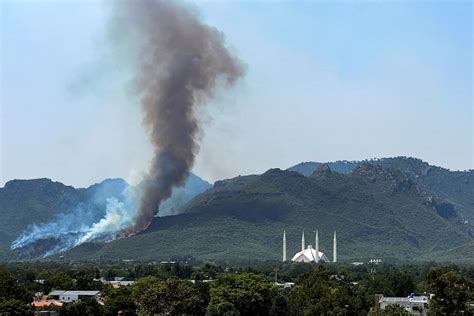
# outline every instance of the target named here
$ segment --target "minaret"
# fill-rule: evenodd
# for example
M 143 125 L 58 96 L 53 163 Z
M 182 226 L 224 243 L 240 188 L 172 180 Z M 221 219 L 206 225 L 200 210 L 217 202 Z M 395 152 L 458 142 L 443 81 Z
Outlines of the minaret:
M 319 245 L 318 230 L 316 230 L 315 235 L 315 244 L 316 258 L 316 262 L 320 261 L 319 260 Z
M 334 263 L 337 262 L 337 246 L 336 235 L 336 231 L 334 231 L 333 249 L 333 261 Z
M 284 229 L 283 240 L 283 262 L 286 262 L 286 233 Z
M 304 251 L 305 249 L 305 239 L 304 232 L 303 230 L 302 237 L 301 245 L 302 249 L 300 250 Z

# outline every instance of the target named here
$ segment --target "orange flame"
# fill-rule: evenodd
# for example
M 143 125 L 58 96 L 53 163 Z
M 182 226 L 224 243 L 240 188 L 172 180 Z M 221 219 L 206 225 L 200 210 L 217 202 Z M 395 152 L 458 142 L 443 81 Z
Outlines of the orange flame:
M 144 224 L 142 228 L 140 229 L 136 229 L 133 226 L 123 230 L 118 234 L 117 239 L 121 239 L 131 237 L 136 235 L 143 231 L 144 231 L 150 226 L 151 222 L 150 220 L 148 223 Z

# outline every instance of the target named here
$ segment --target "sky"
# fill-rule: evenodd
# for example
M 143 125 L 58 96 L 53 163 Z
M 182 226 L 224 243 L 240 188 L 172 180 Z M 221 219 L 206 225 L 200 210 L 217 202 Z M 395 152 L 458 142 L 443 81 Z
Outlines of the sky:
M 473 66 L 473 8 L 470 1 L 248 1 L 187 1 L 187 5 L 207 23 L 222 31 L 230 49 L 246 66 L 246 75 L 231 90 L 223 90 L 198 113 L 201 123 L 200 150 L 193 172 L 211 182 L 240 175 L 261 173 L 270 168 L 287 168 L 303 161 L 359 160 L 373 157 L 412 156 L 452 170 L 474 169 Z M 0 90 L 0 187 L 9 180 L 45 177 L 82 188 L 107 178 L 123 177 L 133 184 L 140 180 L 152 156 L 152 149 L 141 123 L 140 105 L 134 96 L 130 85 L 131 73 L 127 56 L 114 49 L 109 34 L 110 1 L 49 0 L 2 0 L 0 4 L 1 67 Z

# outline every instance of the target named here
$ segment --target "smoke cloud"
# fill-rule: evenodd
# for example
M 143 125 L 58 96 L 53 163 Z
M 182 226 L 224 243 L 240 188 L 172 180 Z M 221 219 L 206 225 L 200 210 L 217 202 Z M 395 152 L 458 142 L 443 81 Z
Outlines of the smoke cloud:
M 193 165 L 199 148 L 197 138 L 200 127 L 196 114 L 197 108 L 204 105 L 212 98 L 219 87 L 232 85 L 244 72 L 243 65 L 226 49 L 224 36 L 220 31 L 201 22 L 196 14 L 184 6 L 171 1 L 140 0 L 120 2 L 117 7 L 114 24 L 117 28 L 115 35 L 117 40 L 127 45 L 133 42 L 137 61 L 135 65 L 134 84 L 135 91 L 140 98 L 144 118 L 143 122 L 149 133 L 151 143 L 154 148 L 154 156 L 144 181 L 145 185 L 134 220 L 134 224 L 125 231 L 125 235 L 137 232 L 147 226 L 158 211 L 160 203 L 171 195 L 172 188 L 183 185 Z
M 117 234 L 127 236 L 143 230 L 151 221 L 158 211 L 160 204 L 169 210 L 176 201 L 177 195 L 166 204 L 174 189 L 183 186 L 189 175 L 199 148 L 197 136 L 200 130 L 200 123 L 196 116 L 198 108 L 205 105 L 212 99 L 219 88 L 233 85 L 244 72 L 243 66 L 226 48 L 223 34 L 216 29 L 202 23 L 196 14 L 186 7 L 171 1 L 153 0 L 138 0 L 134 1 L 120 1 L 116 5 L 112 21 L 112 34 L 118 48 L 127 49 L 122 57 L 133 61 L 133 87 L 140 100 L 143 116 L 143 124 L 147 128 L 154 151 L 154 156 L 145 178 L 137 188 L 126 187 L 120 195 L 107 190 L 96 192 L 92 198 L 74 207 L 69 206 L 51 222 L 38 225 L 31 225 L 11 244 L 11 249 L 21 250 L 24 254 L 44 257 L 71 249 L 85 242 L 108 241 L 117 238 Z
M 82 200 L 76 205 L 71 205 L 66 195 L 60 202 L 66 211 L 60 213 L 51 221 L 47 223 L 29 225 L 25 231 L 12 242 L 11 249 L 18 250 L 24 255 L 34 257 L 45 257 L 71 249 L 85 242 L 107 242 L 115 239 L 118 232 L 133 224 L 132 220 L 137 207 L 137 198 L 140 189 L 128 186 L 123 180 L 107 180 L 98 185 L 87 188 L 84 193 L 76 193 Z

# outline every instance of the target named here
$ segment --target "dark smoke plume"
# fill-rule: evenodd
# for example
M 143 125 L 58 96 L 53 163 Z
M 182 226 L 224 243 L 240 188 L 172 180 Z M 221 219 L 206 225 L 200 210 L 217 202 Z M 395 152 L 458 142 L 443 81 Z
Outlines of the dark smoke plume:
M 160 202 L 169 197 L 173 187 L 182 185 L 194 163 L 199 146 L 196 138 L 200 127 L 196 115 L 196 107 L 203 105 L 213 97 L 216 90 L 221 84 L 232 85 L 244 72 L 241 64 L 226 48 L 223 34 L 215 28 L 203 24 L 193 12 L 182 5 L 172 1 L 161 1 L 147 0 L 133 1 L 129 0 L 119 3 L 115 22 L 121 25 L 122 32 L 120 36 L 132 36 L 124 39 L 136 44 L 138 61 L 135 71 L 136 90 L 140 98 L 144 116 L 144 124 L 149 131 L 151 143 L 154 147 L 154 157 L 145 180 L 146 186 L 142 195 L 138 211 L 133 225 L 125 234 L 138 232 L 148 225 L 158 210 Z

